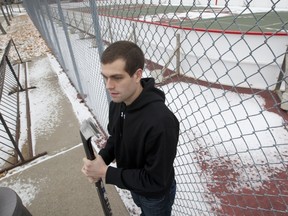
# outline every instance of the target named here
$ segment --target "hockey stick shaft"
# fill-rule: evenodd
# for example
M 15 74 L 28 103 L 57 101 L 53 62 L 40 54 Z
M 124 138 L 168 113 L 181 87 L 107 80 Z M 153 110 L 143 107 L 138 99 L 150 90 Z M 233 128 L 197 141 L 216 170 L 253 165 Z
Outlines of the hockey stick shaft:
M 91 137 L 97 133 L 97 132 L 93 130 L 94 128 L 92 127 L 91 129 L 91 122 L 87 122 L 87 121 L 81 125 L 80 134 L 87 159 L 92 160 L 96 159 L 91 142 Z M 112 212 L 109 201 L 107 195 L 107 193 L 105 189 L 104 184 L 102 179 L 101 179 L 95 183 L 96 188 L 100 201 L 105 216 L 112 216 Z

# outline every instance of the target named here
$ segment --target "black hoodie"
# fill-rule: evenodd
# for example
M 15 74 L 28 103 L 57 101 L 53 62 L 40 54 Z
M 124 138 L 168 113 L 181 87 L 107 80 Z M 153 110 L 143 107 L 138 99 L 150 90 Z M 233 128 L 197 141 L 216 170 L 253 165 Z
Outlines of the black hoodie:
M 148 197 L 159 197 L 164 195 L 169 190 L 174 178 L 174 173 L 173 162 L 175 158 L 177 145 L 179 134 L 179 123 L 177 119 L 165 104 L 165 96 L 163 92 L 155 87 L 154 79 L 150 78 L 145 78 L 141 80 L 143 90 L 137 99 L 131 105 L 127 106 L 123 103 L 117 103 L 111 102 L 109 110 L 109 122 L 108 129 L 110 136 L 107 142 L 106 147 L 99 152 L 108 166 L 115 158 L 117 163 L 117 168 L 109 166 L 106 175 L 106 183 L 115 185 L 123 189 L 127 189 L 141 195 Z

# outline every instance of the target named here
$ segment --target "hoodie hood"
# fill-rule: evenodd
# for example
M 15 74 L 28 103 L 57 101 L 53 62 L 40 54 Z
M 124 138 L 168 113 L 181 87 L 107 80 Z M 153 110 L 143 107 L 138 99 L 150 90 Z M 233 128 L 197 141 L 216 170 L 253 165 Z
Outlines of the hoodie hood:
M 155 82 L 154 78 L 142 78 L 141 80 L 141 84 L 143 88 L 143 89 L 140 95 L 139 96 L 133 103 L 126 107 L 126 111 L 129 111 L 136 110 L 140 109 L 148 104 L 152 103 L 153 102 L 165 102 L 165 96 L 164 92 L 160 90 L 155 87 Z

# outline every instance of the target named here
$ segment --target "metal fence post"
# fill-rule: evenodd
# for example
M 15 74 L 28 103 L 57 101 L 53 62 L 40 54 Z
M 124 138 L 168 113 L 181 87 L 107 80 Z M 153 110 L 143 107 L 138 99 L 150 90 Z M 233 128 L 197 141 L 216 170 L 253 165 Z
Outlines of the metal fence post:
M 93 24 L 95 33 L 97 47 L 98 47 L 99 58 L 101 58 L 102 54 L 104 50 L 102 38 L 101 33 L 101 28 L 99 24 L 99 18 L 97 8 L 96 1 L 92 0 L 89 0 L 90 8 L 91 6 L 92 17 L 94 25 Z M 109 104 L 111 100 L 111 97 L 109 93 L 106 88 L 106 94 L 108 102 Z M 104 79 L 103 81 L 104 85 L 105 85 Z
M 69 50 L 69 53 L 72 60 L 73 68 L 74 68 L 77 81 L 78 87 L 79 87 L 79 91 L 82 96 L 84 95 L 84 93 L 80 78 L 78 68 L 76 64 L 76 60 L 75 59 L 74 54 L 71 43 L 68 32 L 66 23 L 64 17 L 60 2 L 60 0 L 57 0 L 57 4 L 59 13 L 63 26 L 63 28 L 67 42 Z
M 3 9 L 3 5 L 1 3 L 0 5 L 1 11 L 8 26 L 10 26 L 10 23 Z
M 17 48 L 15 44 L 13 39 L 11 39 L 12 42 L 18 56 L 21 63 L 23 63 L 23 62 Z
M 9 19 L 11 21 L 12 20 L 10 14 L 9 13 L 9 9 L 6 2 L 4 1 L 5 8 Z
M 1 23 L 0 24 L 0 29 L 2 33 L 3 34 L 7 34 Z
M 9 128 L 6 123 L 1 113 L 0 114 L 0 120 L 2 123 L 2 124 L 6 131 L 14 147 L 22 162 L 24 162 L 24 158 L 17 145 L 17 144 L 14 139 L 9 129 Z
M 287 45 L 286 52 L 283 63 L 283 77 L 282 77 L 284 84 L 284 89 L 285 87 L 283 94 L 281 96 L 281 106 L 280 104 L 281 109 L 288 111 L 288 82 L 287 84 L 288 80 L 288 47 Z
M 43 33 L 42 28 L 40 23 L 40 19 L 37 15 L 37 10 L 34 3 L 31 6 L 33 7 L 28 7 L 27 3 L 26 2 L 25 0 L 23 3 L 23 4 L 26 9 L 26 10 L 30 17 L 35 17 L 34 19 L 30 19 L 34 22 L 33 23 L 37 28 L 40 33 L 41 33 L 41 34 L 43 38 Z M 33 2 L 35 2 L 34 0 Z
M 53 20 L 51 14 L 48 4 L 47 0 L 44 1 L 44 2 L 46 9 L 48 17 L 50 21 L 51 26 L 53 34 L 55 39 L 58 52 L 59 53 L 57 53 L 60 59 L 62 67 L 63 67 L 65 71 L 67 70 L 64 59 L 63 60 L 63 56 L 59 42 L 56 32 Z
M 21 83 L 20 83 L 18 78 L 17 77 L 15 72 L 11 64 L 7 55 L 5 57 L 8 65 L 15 79 L 21 90 L 22 92 L 24 90 L 21 85 Z
M 46 23 L 45 14 L 39 2 L 40 1 L 36 1 L 37 7 L 40 10 L 36 10 L 38 16 L 40 21 L 42 22 L 40 22 L 42 25 L 42 31 L 47 39 L 48 41 L 49 48 L 53 50 L 54 44 L 51 39 L 50 35 L 48 31 L 48 28 Z

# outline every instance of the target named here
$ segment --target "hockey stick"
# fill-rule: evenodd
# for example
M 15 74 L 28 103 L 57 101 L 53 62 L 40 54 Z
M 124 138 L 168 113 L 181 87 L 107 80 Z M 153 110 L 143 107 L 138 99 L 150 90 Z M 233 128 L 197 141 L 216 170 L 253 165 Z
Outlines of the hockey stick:
M 96 158 L 94 154 L 93 148 L 91 142 L 91 137 L 95 136 L 99 133 L 96 127 L 92 121 L 88 119 L 89 120 L 84 120 L 80 127 L 80 134 L 83 144 L 85 152 L 87 159 L 92 160 Z M 95 184 L 97 191 L 102 207 L 105 216 L 112 216 L 112 211 L 110 205 L 104 185 L 103 181 L 102 179 L 98 180 Z

